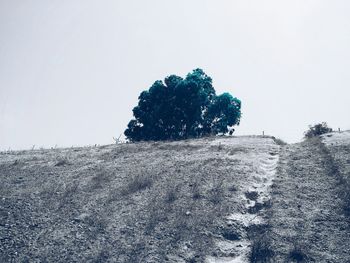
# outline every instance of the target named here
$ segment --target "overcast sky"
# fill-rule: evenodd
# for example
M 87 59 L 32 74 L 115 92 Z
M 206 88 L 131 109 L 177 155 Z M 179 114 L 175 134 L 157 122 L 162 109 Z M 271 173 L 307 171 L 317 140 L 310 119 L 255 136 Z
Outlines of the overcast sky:
M 139 93 L 151 86 L 154 81 L 172 74 L 184 76 L 194 68 L 202 68 L 213 80 L 217 93 L 228 92 L 242 100 L 242 114 L 241 125 L 236 128 L 236 135 L 267 133 L 279 137 L 289 142 L 298 142 L 309 124 L 326 120 L 332 128 L 350 129 L 350 1 L 332 0 L 249 1 L 219 0 L 154 0 L 140 1 L 98 0 L 94 1 L 80 0 L 35 1 L 25 0 L 0 0 L 0 149 L 27 149 L 33 147 L 57 147 L 113 143 L 112 137 L 121 135 L 132 116 L 132 108 L 136 105 Z

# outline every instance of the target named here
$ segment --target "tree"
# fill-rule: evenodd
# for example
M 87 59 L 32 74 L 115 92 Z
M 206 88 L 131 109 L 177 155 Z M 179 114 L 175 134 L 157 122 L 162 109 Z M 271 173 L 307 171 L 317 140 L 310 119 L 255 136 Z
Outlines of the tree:
M 312 126 L 310 125 L 308 130 L 304 133 L 305 138 L 310 138 L 321 135 L 327 133 L 332 132 L 332 128 L 328 127 L 327 123 L 325 122 L 321 122 L 323 123 L 319 123 Z
M 148 90 L 141 92 L 138 104 L 133 110 L 134 118 L 129 123 L 127 128 L 124 133 L 129 141 L 181 139 L 199 137 L 213 134 L 226 133 L 235 125 L 239 125 L 241 114 L 241 101 L 228 93 L 217 96 L 212 85 L 212 79 L 201 69 L 195 69 L 184 78 L 175 75 L 167 76 L 164 81 L 157 80 Z

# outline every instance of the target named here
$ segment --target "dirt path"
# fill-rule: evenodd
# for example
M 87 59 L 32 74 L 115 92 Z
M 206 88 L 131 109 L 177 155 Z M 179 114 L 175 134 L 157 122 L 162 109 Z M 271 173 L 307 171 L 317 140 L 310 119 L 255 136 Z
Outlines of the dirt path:
M 219 237 L 215 239 L 216 251 L 216 256 L 208 256 L 205 263 L 246 263 L 254 261 L 254 253 L 251 252 L 256 245 L 256 238 L 260 238 L 260 234 L 265 231 L 267 215 L 266 214 L 267 209 L 270 205 L 271 188 L 275 175 L 279 157 L 279 151 L 280 147 L 275 144 L 272 140 L 267 140 L 264 147 L 266 147 L 265 151 L 258 150 L 249 156 L 249 160 L 251 161 L 252 173 L 246 177 L 243 184 L 239 188 L 237 192 L 237 198 L 240 202 L 240 208 L 228 214 L 225 219 L 227 227 L 232 230 L 225 240 Z
M 341 212 L 341 201 L 338 196 L 339 190 L 339 182 L 336 175 L 329 168 L 329 161 L 331 157 L 322 149 L 323 145 L 319 139 L 285 146 L 281 151 L 279 165 L 272 193 L 272 206 L 269 213 L 269 234 L 271 241 L 271 250 L 275 253 L 271 262 L 335 262 L 339 263 L 350 262 L 350 237 L 348 219 Z

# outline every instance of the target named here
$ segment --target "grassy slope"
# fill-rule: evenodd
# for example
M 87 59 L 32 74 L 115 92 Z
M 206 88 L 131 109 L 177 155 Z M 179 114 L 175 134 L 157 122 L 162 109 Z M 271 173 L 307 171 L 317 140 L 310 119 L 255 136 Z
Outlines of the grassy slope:
M 36 261 L 63 262 L 71 261 L 91 262 L 201 262 L 205 259 L 214 262 L 227 259 L 244 260 L 250 247 L 247 229 L 252 226 L 268 198 L 268 183 L 271 173 L 267 172 L 275 158 L 279 148 L 272 139 L 257 137 L 241 137 L 237 138 L 212 138 L 179 142 L 159 143 L 146 143 L 104 146 L 100 147 L 45 150 L 0 153 L 0 240 L 0 262 L 15 262 Z
M 349 146 L 350 140 L 345 140 L 335 148 L 331 146 L 332 155 L 319 138 L 287 146 L 281 151 L 280 164 L 277 173 L 277 177 L 274 183 L 272 195 L 272 207 L 269 212 L 269 235 L 272 245 L 270 246 L 274 253 L 269 259 L 273 262 L 350 262 L 350 243 L 349 218 L 344 212 L 343 206 L 344 202 L 342 192 L 344 192 L 342 180 L 339 171 L 339 166 L 344 171 L 348 172 L 349 154 Z M 335 162 L 333 156 L 337 158 L 339 162 Z
M 224 138 L 211 138 L 178 142 L 129 144 L 98 147 L 0 153 L 0 262 L 48 261 L 53 262 L 81 261 L 86 262 L 204 262 L 284 262 L 348 262 L 350 237 L 349 228 L 349 187 L 350 133 L 324 135 L 322 140 L 313 140 L 281 147 L 279 165 L 272 189 L 272 200 L 269 195 L 279 148 L 270 138 L 252 137 Z
M 341 183 L 341 187 L 340 196 L 343 201 L 342 207 L 344 211 L 343 212 L 350 217 L 350 131 L 346 131 L 344 132 L 327 134 L 323 136 L 323 142 L 331 159 L 332 159 L 333 167 L 336 167 L 336 173 L 338 177 L 338 181 Z

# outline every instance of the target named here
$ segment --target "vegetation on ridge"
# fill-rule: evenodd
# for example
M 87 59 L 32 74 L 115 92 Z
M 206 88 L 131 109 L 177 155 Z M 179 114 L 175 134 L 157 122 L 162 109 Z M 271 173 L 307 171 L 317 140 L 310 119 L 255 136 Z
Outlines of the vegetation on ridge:
M 201 137 L 212 134 L 227 133 L 233 134 L 233 125 L 239 125 L 241 116 L 241 101 L 228 93 L 224 93 L 220 95 L 216 95 L 214 87 L 212 85 L 212 79 L 201 69 L 195 69 L 184 78 L 174 75 L 169 76 L 163 81 L 158 80 L 149 89 L 140 93 L 138 105 L 132 110 L 135 118 L 130 121 L 127 128 L 124 133 L 127 138 L 131 141 L 138 141 L 178 139 Z
M 322 135 L 323 134 L 327 133 L 332 132 L 332 128 L 328 127 L 327 123 L 325 122 L 321 122 L 323 123 L 319 123 L 312 126 L 310 125 L 308 130 L 304 133 L 304 135 L 306 139 L 311 138 Z

